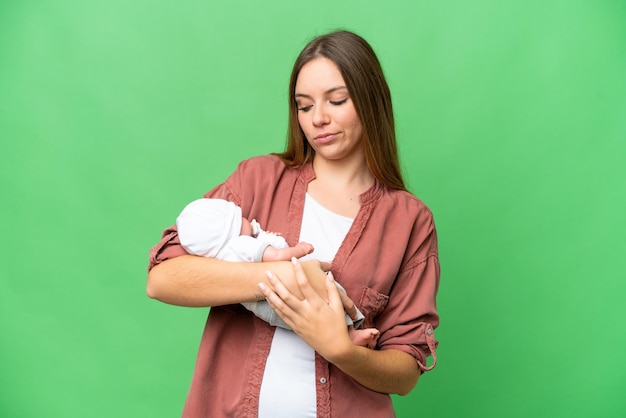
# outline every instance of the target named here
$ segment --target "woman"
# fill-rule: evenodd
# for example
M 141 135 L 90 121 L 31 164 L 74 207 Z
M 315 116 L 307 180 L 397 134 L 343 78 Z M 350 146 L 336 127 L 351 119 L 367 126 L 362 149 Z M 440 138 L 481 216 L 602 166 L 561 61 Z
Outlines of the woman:
M 389 393 L 406 394 L 414 387 L 421 373 L 436 365 L 434 330 L 439 321 L 435 301 L 439 280 L 436 233 L 431 212 L 421 201 L 405 190 L 398 162 L 390 93 L 379 63 L 369 44 L 351 32 L 342 31 L 320 36 L 307 45 L 296 60 L 290 82 L 288 143 L 285 153 L 252 158 L 241 163 L 234 174 L 204 196 L 227 199 L 242 207 L 243 216 L 254 218 L 271 230 L 282 231 L 290 245 L 300 241 L 311 242 L 316 249 L 308 262 L 234 263 L 186 255 L 179 243 L 175 226 L 164 231 L 162 241 L 152 249 L 147 291 L 149 296 L 171 304 L 187 306 L 211 306 L 183 415 L 191 417 L 209 416 L 264 417 L 305 417 L 394 416 Z M 380 332 L 375 349 L 357 346 L 350 341 L 343 313 L 352 311 L 352 299 L 366 317 L 364 327 L 376 327 Z M 238 304 L 265 298 L 295 332 L 270 327 Z M 332 281 L 341 282 L 351 300 L 341 298 Z M 431 354 L 435 361 L 427 368 L 425 359 Z

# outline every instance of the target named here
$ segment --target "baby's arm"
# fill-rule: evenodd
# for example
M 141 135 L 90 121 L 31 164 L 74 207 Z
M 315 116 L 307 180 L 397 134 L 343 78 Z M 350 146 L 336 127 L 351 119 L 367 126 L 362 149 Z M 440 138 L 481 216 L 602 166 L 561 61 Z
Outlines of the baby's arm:
M 304 242 L 299 242 L 295 247 L 276 248 L 271 246 L 267 246 L 263 254 L 262 261 L 266 262 L 269 261 L 286 261 L 291 260 L 292 257 L 299 258 L 311 253 L 314 249 L 312 245 L 308 243 Z

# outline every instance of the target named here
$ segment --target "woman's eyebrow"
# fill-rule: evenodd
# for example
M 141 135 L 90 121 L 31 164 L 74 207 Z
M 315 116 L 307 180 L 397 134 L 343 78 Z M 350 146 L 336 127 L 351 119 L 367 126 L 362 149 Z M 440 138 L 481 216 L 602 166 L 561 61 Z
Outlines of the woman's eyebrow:
M 336 86 L 325 91 L 324 94 L 327 95 L 339 90 L 346 89 L 347 91 L 347 87 L 345 86 Z M 303 98 L 307 98 L 312 99 L 312 96 L 302 93 L 297 93 L 296 91 L 295 96 L 296 98 L 300 98 L 299 97 Z

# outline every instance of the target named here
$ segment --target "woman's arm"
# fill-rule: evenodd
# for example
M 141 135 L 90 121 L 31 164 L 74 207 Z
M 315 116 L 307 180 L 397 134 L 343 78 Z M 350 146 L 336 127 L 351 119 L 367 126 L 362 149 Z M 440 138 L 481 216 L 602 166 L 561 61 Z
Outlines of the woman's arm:
M 148 297 L 170 304 L 182 306 L 198 307 L 217 306 L 263 299 L 262 294 L 253 288 L 254 280 L 263 280 L 263 270 L 258 268 L 257 263 L 237 263 L 190 255 L 183 255 L 165 261 L 153 267 L 148 273 L 147 290 Z M 280 268 L 279 263 L 271 263 L 274 268 Z
M 405 395 L 409 393 L 417 384 L 420 374 L 415 360 L 411 355 L 399 350 L 373 350 L 366 347 L 354 346 L 354 350 L 350 354 L 346 354 L 342 359 L 336 359 L 331 362 L 362 385 L 372 390 L 383 393 Z
M 279 274 L 268 274 L 270 287 L 264 280 L 258 286 L 272 307 L 295 332 L 329 362 L 333 364 L 364 386 L 372 390 L 385 393 L 408 394 L 416 384 L 420 375 L 415 359 L 407 353 L 397 350 L 374 350 L 354 345 L 349 337 L 344 318 L 344 304 L 330 274 L 326 282 L 328 302 L 318 296 L 309 283 L 307 276 L 300 263 L 294 263 L 294 272 L 298 287 L 303 297 L 298 297 L 287 288 Z
M 302 296 L 296 283 L 291 263 L 286 261 L 262 263 L 236 262 L 230 262 L 209 258 L 190 255 L 182 255 L 164 261 L 154 267 L 149 271 L 147 283 L 147 293 L 149 297 L 170 304 L 182 306 L 197 307 L 217 306 L 255 301 L 264 299 L 264 295 L 259 292 L 258 283 L 262 282 L 267 283 L 266 270 L 276 271 L 284 280 L 285 284 L 295 295 Z M 313 271 L 319 271 L 330 266 L 315 260 L 311 260 L 303 263 L 303 267 L 312 273 L 308 274 L 314 279 L 312 285 L 321 294 L 325 295 L 324 275 L 313 274 Z
M 335 365 L 362 385 L 374 391 L 391 394 L 406 395 L 414 388 L 418 381 L 420 374 L 415 359 L 409 354 L 399 350 L 373 350 L 368 348 L 345 343 L 344 349 L 336 342 L 332 348 L 333 354 L 323 355 L 327 360 Z

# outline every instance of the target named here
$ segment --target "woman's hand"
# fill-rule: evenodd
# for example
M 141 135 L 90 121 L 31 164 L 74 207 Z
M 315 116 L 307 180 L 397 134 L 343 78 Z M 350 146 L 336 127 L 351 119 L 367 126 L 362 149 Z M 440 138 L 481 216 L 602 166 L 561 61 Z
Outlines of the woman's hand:
M 260 283 L 259 288 L 270 305 L 293 330 L 319 354 L 365 387 L 383 393 L 407 394 L 417 383 L 420 373 L 414 358 L 410 354 L 396 349 L 376 350 L 355 345 L 350 339 L 345 321 L 344 309 L 354 308 L 354 304 L 347 296 L 343 298 L 330 272 L 326 278 L 325 285 L 328 299 L 321 297 L 313 288 L 307 276 L 310 270 L 304 270 L 302 264 L 292 259 L 296 291 L 302 298 L 287 289 L 280 275 L 268 272 L 268 285 Z M 292 275 L 284 270 L 282 274 Z
M 305 261 L 297 261 L 301 267 L 308 282 L 313 288 L 317 294 L 321 297 L 328 303 L 329 301 L 327 293 L 326 286 L 330 272 L 331 263 L 313 259 Z M 300 288 L 297 283 L 295 268 L 291 267 L 286 270 L 283 268 L 280 272 L 272 271 L 276 277 L 278 276 L 283 285 L 288 288 L 290 292 L 302 300 L 303 296 Z M 338 291 L 344 308 L 344 310 L 354 321 L 357 317 L 357 309 L 355 304 L 344 291 Z M 292 265 L 296 262 L 292 258 Z
M 319 296 L 328 301 L 326 286 L 327 277 L 326 274 L 330 269 L 330 263 L 321 261 L 314 259 L 299 262 L 309 284 Z M 273 288 L 269 281 L 269 275 L 267 275 L 267 271 L 271 271 L 275 276 L 280 277 L 281 282 L 293 295 L 302 301 L 303 297 L 300 287 L 297 282 L 297 277 L 294 269 L 292 257 L 291 263 L 280 263 L 271 265 L 267 265 L 266 274 L 268 278 L 268 283 Z
M 269 287 L 260 282 L 259 287 L 269 304 L 294 331 L 316 351 L 328 361 L 334 363 L 351 355 L 355 346 L 350 339 L 345 321 L 344 311 L 348 311 L 351 316 L 356 315 L 356 309 L 352 300 L 346 295 L 339 291 L 330 272 L 326 275 L 325 288 L 327 298 L 322 297 L 314 288 L 309 281 L 302 265 L 294 259 L 293 266 L 297 288 L 296 292 L 289 291 L 279 277 L 273 273 L 268 272 Z

